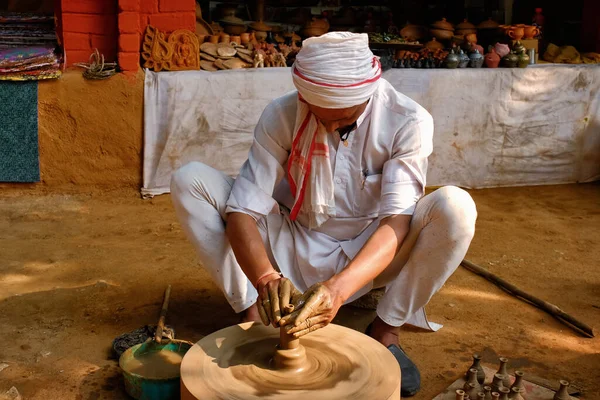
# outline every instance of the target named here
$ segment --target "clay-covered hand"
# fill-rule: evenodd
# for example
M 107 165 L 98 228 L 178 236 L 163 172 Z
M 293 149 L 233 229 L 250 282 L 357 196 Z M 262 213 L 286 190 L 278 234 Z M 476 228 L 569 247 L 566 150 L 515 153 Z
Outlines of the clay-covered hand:
M 278 327 L 281 318 L 289 313 L 294 308 L 290 306 L 299 300 L 303 293 L 297 290 L 289 279 L 282 277 L 278 274 L 274 274 L 258 283 L 257 288 L 259 296 L 257 303 L 258 311 L 262 321 L 266 325 L 272 324 L 274 327 Z
M 323 282 L 311 286 L 294 305 L 295 311 L 288 315 L 283 317 L 280 323 L 281 326 L 286 326 L 286 332 L 297 338 L 326 326 L 332 321 L 343 303 L 343 299 L 329 286 L 327 282 Z

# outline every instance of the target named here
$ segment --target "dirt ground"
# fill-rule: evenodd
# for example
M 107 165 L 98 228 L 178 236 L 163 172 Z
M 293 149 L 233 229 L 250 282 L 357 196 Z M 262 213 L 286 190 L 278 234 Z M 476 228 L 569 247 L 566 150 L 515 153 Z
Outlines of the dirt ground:
M 80 193 L 33 192 L 9 190 L 0 194 L 0 338 L 0 394 L 14 385 L 25 399 L 125 399 L 117 362 L 111 356 L 111 340 L 118 334 L 155 322 L 166 283 L 174 285 L 168 321 L 176 327 L 178 337 L 194 341 L 218 329 L 239 321 L 200 266 L 174 215 L 169 195 L 143 201 L 135 191 Z M 467 258 L 561 308 L 600 331 L 600 184 L 472 190 L 479 212 L 477 232 Z M 579 336 L 546 314 L 510 296 L 484 280 L 460 267 L 426 309 L 431 319 L 445 325 L 441 332 L 431 333 L 403 328 L 400 342 L 421 369 L 423 387 L 416 399 L 431 399 L 462 374 L 468 366 L 472 352 L 482 352 L 486 366 L 495 364 L 499 354 L 510 358 L 511 369 L 517 367 L 531 374 L 554 380 L 565 378 L 585 389 L 584 399 L 600 399 L 600 338 L 589 339 Z M 374 313 L 346 306 L 338 322 L 357 329 L 364 329 Z

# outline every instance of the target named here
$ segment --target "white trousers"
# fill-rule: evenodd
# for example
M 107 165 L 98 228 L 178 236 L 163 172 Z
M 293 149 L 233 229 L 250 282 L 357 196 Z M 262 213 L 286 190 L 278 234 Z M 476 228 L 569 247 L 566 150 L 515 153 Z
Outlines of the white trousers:
M 374 287 L 385 287 L 386 291 L 379 303 L 377 313 L 382 320 L 393 326 L 400 326 L 407 323 L 431 329 L 435 329 L 427 322 L 423 308 L 457 268 L 464 257 L 474 234 L 477 214 L 475 204 L 468 193 L 456 187 L 448 186 L 437 190 L 419 200 L 411 220 L 409 231 L 398 254 L 390 265 L 375 280 Z M 171 183 L 171 194 L 176 213 L 187 236 L 196 249 L 203 267 L 209 271 L 214 281 L 223 292 L 235 312 L 240 312 L 251 306 L 257 299 L 257 294 L 236 260 L 225 233 L 226 205 L 234 179 L 217 170 L 198 162 L 194 162 L 184 166 L 174 173 Z M 271 262 L 278 268 L 270 249 L 266 225 L 263 218 L 257 224 Z M 308 288 L 298 287 L 302 292 Z

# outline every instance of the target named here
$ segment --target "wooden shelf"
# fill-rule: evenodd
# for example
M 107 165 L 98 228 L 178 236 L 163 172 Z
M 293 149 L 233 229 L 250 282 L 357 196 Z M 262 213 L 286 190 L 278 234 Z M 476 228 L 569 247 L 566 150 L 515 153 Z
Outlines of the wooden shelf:
M 372 49 L 382 49 L 405 50 L 412 50 L 414 51 L 422 49 L 424 46 L 423 44 L 419 44 L 397 43 L 388 43 L 370 42 L 368 46 Z

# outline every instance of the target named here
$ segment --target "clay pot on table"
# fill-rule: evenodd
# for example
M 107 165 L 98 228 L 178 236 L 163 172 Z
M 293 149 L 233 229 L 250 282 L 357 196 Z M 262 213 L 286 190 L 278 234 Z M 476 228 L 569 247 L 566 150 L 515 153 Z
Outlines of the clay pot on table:
M 481 46 L 477 44 L 472 44 L 469 46 L 469 50 L 472 52 L 474 52 L 476 49 L 483 57 L 484 53 L 484 48 Z
M 518 53 L 518 67 L 521 68 L 525 68 L 529 65 L 530 59 L 529 55 L 527 54 L 525 50 L 522 50 L 522 51 Z
M 510 53 L 510 48 L 507 44 L 497 43 L 496 44 L 494 47 L 494 48 L 496 52 L 500 57 L 501 58 L 505 56 Z
M 425 48 L 432 50 L 443 49 L 444 47 L 445 46 L 441 43 L 434 37 L 433 39 L 425 44 Z
M 465 18 L 462 22 L 457 25 L 456 24 L 455 34 L 459 35 L 463 35 L 476 34 L 477 30 L 475 26 L 466 19 Z
M 456 25 L 455 29 L 457 30 L 472 29 L 476 29 L 475 25 L 469 22 L 468 19 L 465 18 L 462 22 Z
M 245 25 L 243 25 L 227 24 L 223 23 L 225 32 L 230 35 L 239 35 L 245 32 L 246 32 L 247 29 Z
M 460 61 L 459 55 L 457 54 L 452 50 L 448 55 L 444 61 L 446 68 L 452 69 L 457 68 Z
M 456 36 L 457 35 L 466 35 L 464 36 L 471 34 L 476 34 L 477 32 L 477 30 L 475 29 L 459 29 L 455 31 Z
M 484 58 L 482 54 L 477 50 L 476 50 L 468 56 L 470 60 L 468 66 L 468 67 L 473 68 L 481 68 L 484 62 Z
M 219 43 L 220 37 L 220 35 L 210 35 L 208 41 L 211 43 L 215 44 Z
M 484 62 L 487 68 L 496 68 L 498 67 L 501 60 L 501 58 L 496 52 L 494 48 L 492 48 L 490 52 L 486 54 L 484 58 Z
M 470 60 L 468 55 L 464 53 L 465 52 L 461 49 L 459 52 L 458 57 L 459 55 L 459 61 L 458 68 L 466 68 L 468 65 Z
M 518 66 L 519 58 L 517 55 L 512 52 L 510 52 L 510 53 L 503 57 L 502 56 L 501 63 L 502 61 L 502 66 L 506 68 L 515 68 Z
M 520 26 L 513 26 L 507 31 L 507 35 L 514 40 L 519 40 L 523 38 L 524 34 L 524 27 Z
M 239 36 L 230 36 L 230 43 L 235 43 L 239 45 L 241 45 L 241 37 Z
M 431 26 L 433 29 L 437 29 L 444 30 L 454 31 L 454 28 L 451 23 L 447 22 L 446 18 L 442 18 L 442 20 L 434 22 Z
M 521 42 L 517 40 L 514 44 L 513 43 L 512 50 L 517 54 L 518 54 L 522 51 L 526 51 L 526 49 Z
M 498 29 L 498 28 L 500 25 L 490 17 L 488 20 L 481 22 L 477 27 L 477 29 Z
M 538 27 L 526 25 L 524 29 L 524 38 L 527 39 L 531 39 L 538 35 L 540 31 L 539 31 Z
M 305 24 L 301 32 L 301 36 L 307 37 L 320 36 L 326 33 L 329 29 L 330 25 L 326 19 L 317 18 L 313 17 L 311 21 Z
M 259 42 L 263 42 L 266 41 L 268 34 L 267 32 L 263 31 L 255 31 L 254 34 L 255 39 Z
M 508 30 L 512 27 L 509 25 L 499 25 L 498 30 L 499 33 L 503 36 L 508 36 Z
M 229 44 L 230 42 L 230 35 L 226 33 L 221 33 L 219 43 Z
M 407 25 L 403 27 L 400 31 L 400 36 L 409 42 L 416 41 L 420 40 L 424 38 L 428 35 L 427 28 L 423 26 L 411 24 L 407 24 Z
M 471 34 L 465 35 L 465 41 L 470 44 L 477 44 L 477 35 L 473 33 Z
M 245 45 L 246 44 L 250 42 L 250 34 L 246 32 L 240 34 L 240 38 L 241 44 Z
M 439 29 L 430 29 L 430 34 L 438 40 L 450 40 L 454 36 L 453 31 L 449 30 Z

